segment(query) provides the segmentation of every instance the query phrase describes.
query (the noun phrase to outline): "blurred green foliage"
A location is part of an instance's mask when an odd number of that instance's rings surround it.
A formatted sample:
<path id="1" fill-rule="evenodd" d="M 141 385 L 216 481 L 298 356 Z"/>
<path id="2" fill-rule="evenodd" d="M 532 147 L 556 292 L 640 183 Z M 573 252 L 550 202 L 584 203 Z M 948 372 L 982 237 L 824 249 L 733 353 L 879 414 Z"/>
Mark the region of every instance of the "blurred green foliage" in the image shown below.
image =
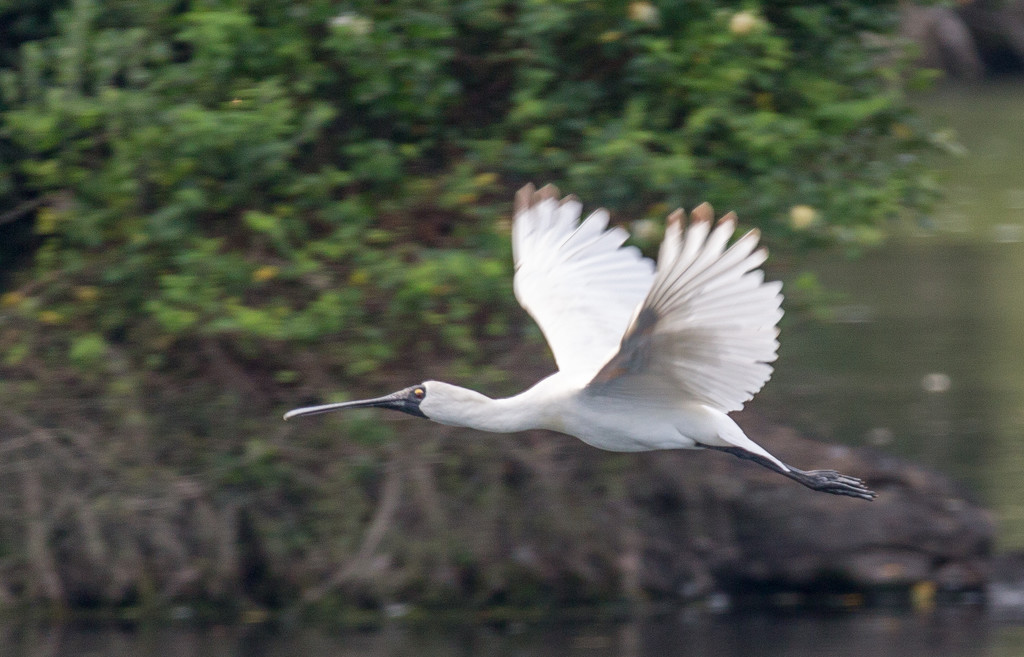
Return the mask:
<path id="1" fill-rule="evenodd" d="M 67 327 L 68 340 L 82 331 L 122 340 L 130 334 L 133 359 L 153 363 L 173 345 L 224 336 L 242 353 L 276 362 L 283 344 L 304 348 L 330 339 L 337 347 L 329 359 L 348 375 L 361 375 L 394 361 L 398 353 L 476 355 L 478 338 L 506 332 L 509 306 L 506 236 L 509 191 L 527 180 L 557 180 L 592 203 L 610 205 L 624 216 L 661 218 L 666 208 L 706 199 L 734 209 L 778 238 L 806 239 L 788 221 L 792 205 L 808 205 L 824 219 L 812 234 L 869 239 L 885 220 L 918 203 L 929 188 L 917 161 L 924 141 L 901 99 L 899 72 L 858 35 L 890 28 L 891 11 L 851 2 L 730 7 L 725 3 L 450 2 L 336 3 L 216 2 L 190 4 L 76 1 L 53 12 L 57 35 L 23 43 L 15 66 L 3 73 L 3 141 L 9 154 L 0 190 L 10 202 L 49 198 L 33 215 L 40 240 L 32 277 L 54 276 L 51 282 L 8 310 Z M 87 303 L 74 295 L 78 285 L 97 291 Z"/>
<path id="2" fill-rule="evenodd" d="M 110 440 L 111 459 L 128 459 L 142 469 L 118 491 L 149 481 L 156 495 L 168 478 L 197 474 L 213 486 L 275 501 L 253 520 L 279 555 L 293 553 L 309 520 L 288 504 L 318 496 L 303 474 L 318 458 L 290 464 L 270 439 L 279 409 L 350 387 L 358 377 L 368 388 L 427 375 L 488 383 L 509 392 L 517 384 L 495 366 L 528 327 L 511 295 L 508 235 L 511 193 L 523 183 L 552 181 L 623 218 L 660 221 L 668 209 L 707 200 L 738 212 L 776 243 L 799 246 L 835 239 L 870 243 L 892 217 L 921 208 L 934 191 L 920 157 L 930 142 L 903 99 L 904 62 L 895 43 L 864 38 L 892 30 L 896 2 L 641 2 L 434 0 L 280 2 L 276 0 L 40 2 L 4 8 L 7 39 L 0 48 L 0 195 L 3 235 L 30 257 L 0 249 L 7 284 L 0 302 L 0 403 L 48 427 L 88 422 Z M 380 458 L 389 433 L 358 418 L 340 421 L 364 439 L 330 458 Z M 380 483 L 353 470 L 323 476 L 354 481 L 352 509 L 370 506 Z M 648 224 L 637 240 L 650 247 L 659 236 Z M 135 452 L 116 446 L 137 439 Z"/>

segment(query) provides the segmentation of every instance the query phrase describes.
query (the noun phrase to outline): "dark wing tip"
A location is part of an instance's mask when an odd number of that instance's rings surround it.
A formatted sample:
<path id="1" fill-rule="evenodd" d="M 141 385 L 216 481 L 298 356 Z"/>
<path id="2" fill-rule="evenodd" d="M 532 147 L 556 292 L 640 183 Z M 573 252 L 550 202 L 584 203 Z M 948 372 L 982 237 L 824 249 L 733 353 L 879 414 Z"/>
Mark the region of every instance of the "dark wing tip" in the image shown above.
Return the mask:
<path id="1" fill-rule="evenodd" d="M 529 209 L 532 203 L 536 191 L 535 187 L 532 183 L 528 183 L 516 192 L 514 204 L 514 210 L 517 215 Z"/>
<path id="2" fill-rule="evenodd" d="M 730 211 L 724 215 L 718 220 L 717 225 L 721 225 L 723 224 L 730 223 L 734 224 L 738 223 L 738 216 L 734 211 Z"/>
<path id="3" fill-rule="evenodd" d="M 579 200 L 575 195 L 570 194 L 559 200 L 560 190 L 552 184 L 548 184 L 537 190 L 531 182 L 518 190 L 515 196 L 514 207 L 514 211 L 516 215 L 520 214 L 541 203 L 548 200 L 558 201 L 560 205 Z"/>
<path id="4" fill-rule="evenodd" d="M 533 196 L 533 203 L 536 204 L 548 199 L 557 200 L 559 195 L 559 189 L 552 184 L 548 184 L 536 191 L 536 192 Z"/>
<path id="5" fill-rule="evenodd" d="M 704 202 L 697 206 L 690 214 L 690 220 L 691 224 L 702 222 L 712 222 L 714 218 L 714 210 L 711 204 L 707 202 Z"/>
<path id="6" fill-rule="evenodd" d="M 669 214 L 667 218 L 667 226 L 682 225 L 685 215 L 684 211 L 681 209 L 677 209 Z"/>

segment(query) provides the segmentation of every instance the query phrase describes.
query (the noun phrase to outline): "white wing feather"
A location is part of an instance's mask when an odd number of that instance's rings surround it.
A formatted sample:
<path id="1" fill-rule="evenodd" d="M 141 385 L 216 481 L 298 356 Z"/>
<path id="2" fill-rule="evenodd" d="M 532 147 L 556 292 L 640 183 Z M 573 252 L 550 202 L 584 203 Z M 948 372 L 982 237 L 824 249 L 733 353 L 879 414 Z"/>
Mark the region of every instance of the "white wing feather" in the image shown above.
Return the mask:
<path id="1" fill-rule="evenodd" d="M 518 300 L 539 325 L 550 347 L 560 371 L 587 382 L 615 352 L 636 308 L 651 288 L 654 266 L 634 247 L 621 247 L 629 233 L 618 227 L 606 231 L 609 217 L 605 210 L 597 210 L 580 223 L 582 205 L 572 197 L 557 201 L 557 190 L 549 186 L 536 192 L 529 186 L 517 193 L 516 212 L 512 229 L 512 241 L 515 266 L 514 291 Z"/>
<path id="2" fill-rule="evenodd" d="M 669 396 L 678 401 L 696 401 L 726 412 L 740 409 L 769 380 L 778 347 L 776 326 L 781 316 L 781 282 L 766 283 L 759 268 L 767 256 L 765 249 L 758 249 L 759 232 L 751 231 L 725 249 L 736 228 L 735 214 L 726 215 L 712 228 L 713 210 L 706 203 L 692 212 L 690 224 L 683 233 L 682 212 L 672 214 L 660 252 L 654 282 L 641 308 L 637 312 L 617 351 L 587 388 L 593 393 L 621 396 Z"/>

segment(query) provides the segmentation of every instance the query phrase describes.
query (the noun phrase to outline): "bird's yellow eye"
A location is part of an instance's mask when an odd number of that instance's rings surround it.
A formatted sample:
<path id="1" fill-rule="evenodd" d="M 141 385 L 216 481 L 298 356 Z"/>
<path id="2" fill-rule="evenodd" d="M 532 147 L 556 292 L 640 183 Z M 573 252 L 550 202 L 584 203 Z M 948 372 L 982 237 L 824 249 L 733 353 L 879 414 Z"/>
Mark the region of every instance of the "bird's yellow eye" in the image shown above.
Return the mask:
<path id="1" fill-rule="evenodd" d="M 416 388 L 413 392 L 413 393 L 416 397 L 421 399 L 425 396 L 425 392 L 423 388 Z"/>

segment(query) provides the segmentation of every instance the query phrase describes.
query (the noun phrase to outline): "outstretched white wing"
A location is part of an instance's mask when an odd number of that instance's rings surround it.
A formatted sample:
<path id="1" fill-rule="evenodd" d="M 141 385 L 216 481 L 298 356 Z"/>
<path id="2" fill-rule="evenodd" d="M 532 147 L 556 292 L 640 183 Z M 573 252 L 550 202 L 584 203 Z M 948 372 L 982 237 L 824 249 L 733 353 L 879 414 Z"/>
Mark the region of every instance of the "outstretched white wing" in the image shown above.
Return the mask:
<path id="1" fill-rule="evenodd" d="M 725 249 L 736 228 L 736 216 L 730 212 L 713 227 L 713 209 L 706 203 L 694 210 L 684 233 L 681 210 L 670 216 L 651 289 L 624 337 L 618 350 L 587 387 L 592 393 L 625 396 L 670 396 L 674 399 L 697 401 L 726 412 L 740 409 L 769 380 L 778 347 L 776 326 L 781 316 L 781 282 L 765 283 L 760 266 L 768 256 L 765 248 L 758 249 L 759 231 L 753 230 Z"/>
<path id="2" fill-rule="evenodd" d="M 597 210 L 580 223 L 581 204 L 570 196 L 558 202 L 556 188 L 549 186 L 537 191 L 529 185 L 517 193 L 512 239 L 515 268 L 514 289 L 517 299 L 539 325 L 552 351 L 560 371 L 589 380 L 614 353 L 637 307 L 651 288 L 654 266 L 634 247 L 621 247 L 629 234 L 622 228 L 607 229 L 609 217 L 605 210 Z"/>

